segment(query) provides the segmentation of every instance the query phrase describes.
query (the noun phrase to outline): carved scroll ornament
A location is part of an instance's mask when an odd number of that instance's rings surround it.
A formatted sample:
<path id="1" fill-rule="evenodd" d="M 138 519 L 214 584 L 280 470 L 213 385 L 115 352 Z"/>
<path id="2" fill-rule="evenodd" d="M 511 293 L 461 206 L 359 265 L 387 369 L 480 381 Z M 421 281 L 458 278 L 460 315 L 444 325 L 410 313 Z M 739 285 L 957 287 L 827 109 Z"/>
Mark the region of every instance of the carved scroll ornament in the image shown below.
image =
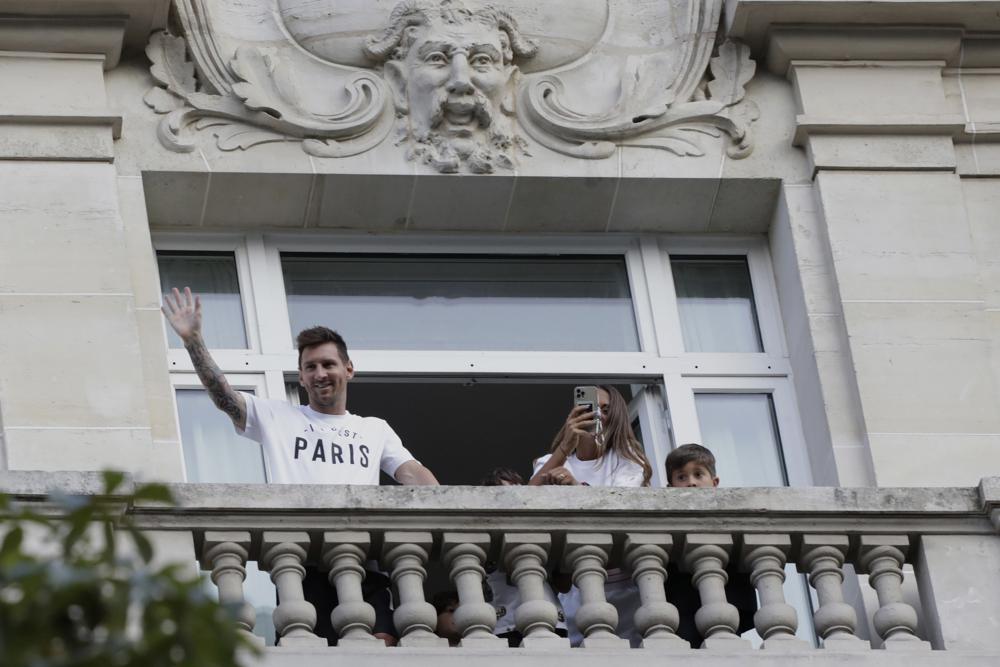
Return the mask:
<path id="1" fill-rule="evenodd" d="M 396 127 L 397 143 L 408 157 L 442 173 L 489 173 L 514 169 L 519 160 L 530 159 L 528 137 L 552 150 L 578 158 L 600 159 L 612 156 L 619 145 L 657 148 L 682 156 L 703 156 L 702 138 L 728 136 L 730 156 L 740 159 L 752 151 L 751 124 L 759 115 L 743 89 L 756 70 L 747 47 L 730 41 L 715 45 L 722 0 L 570 0 L 539 3 L 526 0 L 328 0 L 174 0 L 183 37 L 163 32 L 152 35 L 147 51 L 157 85 L 146 94 L 145 102 L 163 116 L 158 131 L 162 144 L 178 152 L 194 150 L 197 134 L 210 131 L 222 151 L 245 149 L 270 141 L 300 141 L 304 151 L 318 157 L 347 157 L 375 148 Z"/>

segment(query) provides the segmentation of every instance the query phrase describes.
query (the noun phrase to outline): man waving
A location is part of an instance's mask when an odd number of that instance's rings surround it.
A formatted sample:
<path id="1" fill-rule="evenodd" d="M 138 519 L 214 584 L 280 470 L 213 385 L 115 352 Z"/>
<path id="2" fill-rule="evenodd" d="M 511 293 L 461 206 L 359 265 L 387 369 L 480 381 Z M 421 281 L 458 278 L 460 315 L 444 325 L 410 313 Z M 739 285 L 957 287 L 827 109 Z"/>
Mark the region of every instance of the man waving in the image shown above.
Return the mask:
<path id="1" fill-rule="evenodd" d="M 202 336 L 200 299 L 186 287 L 183 293 L 176 289 L 164 297 L 163 313 L 184 344 L 201 381 L 215 405 L 231 419 L 237 432 L 261 444 L 270 482 L 282 484 L 347 484 L 378 485 L 380 469 L 404 485 L 438 485 L 432 472 L 415 460 L 389 425 L 383 419 L 353 415 L 347 411 L 347 389 L 355 373 L 344 338 L 324 326 L 303 330 L 297 337 L 299 382 L 308 395 L 308 406 L 294 406 L 285 400 L 265 399 L 234 390 L 210 355 Z M 305 580 L 306 597 L 316 605 L 318 614 L 317 633 L 332 639 L 325 631 L 329 626 L 329 616 L 323 613 L 324 602 L 316 597 L 332 595 L 332 590 L 319 572 L 309 572 Z M 393 636 L 386 579 L 384 589 L 370 591 L 377 599 L 370 599 L 377 612 L 376 634 L 388 640 Z M 376 588 L 384 575 L 369 571 L 365 589 Z M 309 593 L 314 575 L 317 583 L 315 596 Z"/>

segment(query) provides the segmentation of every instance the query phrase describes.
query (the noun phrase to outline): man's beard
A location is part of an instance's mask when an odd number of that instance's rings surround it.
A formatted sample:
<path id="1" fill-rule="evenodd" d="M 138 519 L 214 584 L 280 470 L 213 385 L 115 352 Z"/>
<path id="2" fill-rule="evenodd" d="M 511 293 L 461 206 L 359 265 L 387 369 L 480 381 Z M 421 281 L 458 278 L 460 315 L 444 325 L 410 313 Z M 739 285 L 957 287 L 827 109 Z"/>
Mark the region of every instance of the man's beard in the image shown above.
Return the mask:
<path id="1" fill-rule="evenodd" d="M 428 129 L 417 130 L 404 118 L 400 128 L 400 143 L 411 140 L 408 157 L 432 166 L 440 173 L 460 173 L 464 164 L 466 172 L 478 174 L 493 173 L 497 168 L 509 170 L 514 168 L 512 152 L 516 149 L 525 154 L 526 145 L 523 139 L 514 135 L 510 122 L 500 114 L 495 113 L 493 105 L 487 97 L 478 91 L 473 95 L 471 115 L 475 122 L 469 124 L 467 132 L 457 133 L 441 132 L 438 128 L 447 123 L 446 117 L 449 101 L 447 91 L 441 90 L 436 96 Z"/>

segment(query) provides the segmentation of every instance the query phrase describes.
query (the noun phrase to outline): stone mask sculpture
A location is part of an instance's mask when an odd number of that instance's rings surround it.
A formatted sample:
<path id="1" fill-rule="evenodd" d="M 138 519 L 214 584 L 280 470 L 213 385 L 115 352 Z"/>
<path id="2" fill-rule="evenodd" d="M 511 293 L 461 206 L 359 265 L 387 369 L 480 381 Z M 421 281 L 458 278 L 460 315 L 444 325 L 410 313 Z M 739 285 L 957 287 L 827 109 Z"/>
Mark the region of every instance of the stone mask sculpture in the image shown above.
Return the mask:
<path id="1" fill-rule="evenodd" d="M 440 0 L 173 0 L 183 36 L 154 33 L 147 49 L 156 86 L 147 93 L 145 102 L 164 117 L 157 128 L 162 144 L 177 152 L 195 151 L 195 136 L 210 131 L 221 151 L 245 150 L 261 143 L 298 140 L 306 153 L 321 158 L 343 158 L 375 149 L 396 129 L 406 157 L 435 172 L 483 174 L 514 171 L 529 157 L 528 143 L 578 159 L 610 159 L 623 146 L 657 149 L 682 157 L 705 155 L 704 137 L 721 138 L 731 158 L 746 157 L 754 147 L 750 130 L 759 113 L 744 89 L 756 70 L 747 46 L 729 41 L 715 43 L 723 0 L 506 0 Z"/>
<path id="2" fill-rule="evenodd" d="M 464 170 L 473 173 L 492 173 L 496 167 L 507 169 L 513 168 L 512 151 L 525 149 L 525 142 L 516 135 L 511 120 L 515 78 L 519 72 L 514 59 L 532 58 L 537 49 L 536 45 L 520 36 L 515 20 L 508 14 L 492 6 L 472 11 L 452 0 L 439 2 L 401 2 L 392 13 L 389 26 L 382 35 L 368 37 L 365 53 L 376 62 L 384 62 L 383 75 L 393 92 L 396 110 L 401 119 L 402 141 L 410 144 L 410 155 L 444 173 L 454 173 Z"/>

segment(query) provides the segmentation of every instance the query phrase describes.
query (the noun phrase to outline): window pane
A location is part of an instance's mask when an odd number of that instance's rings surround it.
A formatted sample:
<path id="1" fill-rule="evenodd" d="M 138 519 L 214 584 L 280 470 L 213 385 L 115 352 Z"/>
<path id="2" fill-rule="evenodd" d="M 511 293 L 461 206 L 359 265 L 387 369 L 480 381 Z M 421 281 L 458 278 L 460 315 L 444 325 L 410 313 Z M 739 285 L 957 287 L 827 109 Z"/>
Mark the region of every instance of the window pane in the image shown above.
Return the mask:
<path id="1" fill-rule="evenodd" d="M 320 324 L 339 330 L 351 346 L 366 349 L 549 350 L 633 351 L 640 349 L 624 260 L 619 257 L 552 257 L 360 256 L 355 255 L 323 256 L 284 255 L 282 261 L 292 332 Z"/>
<path id="2" fill-rule="evenodd" d="M 730 394 L 696 393 L 696 406 L 704 444 L 717 458 L 717 473 L 724 487 L 786 486 L 786 478 L 771 396 L 767 394 Z"/>
<path id="3" fill-rule="evenodd" d="M 176 389 L 176 396 L 182 443 L 188 482 L 245 483 L 262 483 L 266 482 L 261 448 L 258 443 L 236 434 L 229 418 L 214 406 L 206 391 L 199 389 Z"/>
<path id="4" fill-rule="evenodd" d="M 750 276 L 745 258 L 706 258 L 672 257 L 671 262 L 685 347 L 688 352 L 763 352 L 757 319 Z"/>
<path id="5" fill-rule="evenodd" d="M 230 253 L 180 253 L 159 251 L 157 254 L 162 292 L 166 293 L 175 287 L 181 291 L 187 285 L 199 296 L 203 307 L 203 334 L 208 348 L 235 349 L 246 349 L 248 345 L 234 254 Z M 170 348 L 183 348 L 180 338 L 167 326 Z"/>

